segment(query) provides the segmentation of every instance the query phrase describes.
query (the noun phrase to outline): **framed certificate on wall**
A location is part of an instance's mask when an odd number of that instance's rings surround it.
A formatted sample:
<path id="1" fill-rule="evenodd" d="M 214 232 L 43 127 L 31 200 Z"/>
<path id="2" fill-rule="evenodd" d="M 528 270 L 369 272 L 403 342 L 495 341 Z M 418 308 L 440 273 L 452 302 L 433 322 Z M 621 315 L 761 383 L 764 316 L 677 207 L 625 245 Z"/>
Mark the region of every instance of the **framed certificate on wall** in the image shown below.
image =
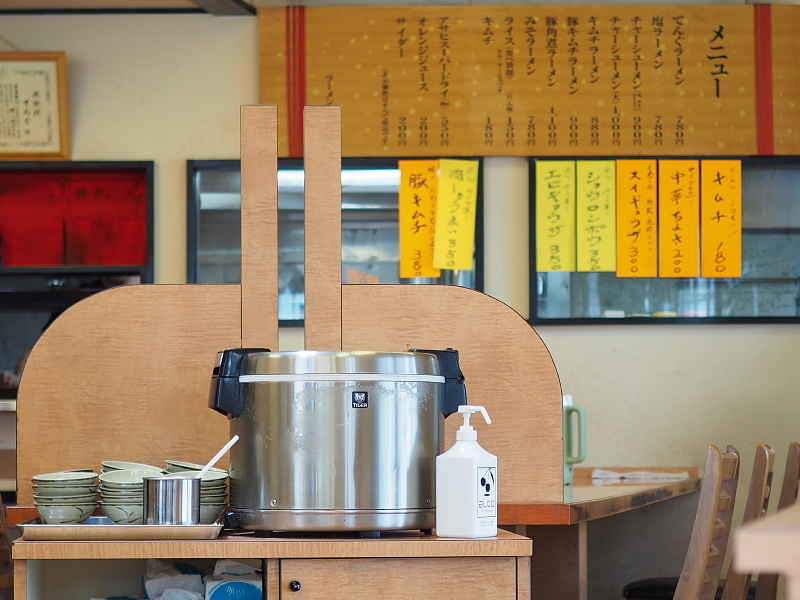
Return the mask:
<path id="1" fill-rule="evenodd" d="M 70 158 L 69 123 L 65 52 L 13 52 L 0 54 L 0 160 L 21 160 L 42 159 L 65 160 Z"/>

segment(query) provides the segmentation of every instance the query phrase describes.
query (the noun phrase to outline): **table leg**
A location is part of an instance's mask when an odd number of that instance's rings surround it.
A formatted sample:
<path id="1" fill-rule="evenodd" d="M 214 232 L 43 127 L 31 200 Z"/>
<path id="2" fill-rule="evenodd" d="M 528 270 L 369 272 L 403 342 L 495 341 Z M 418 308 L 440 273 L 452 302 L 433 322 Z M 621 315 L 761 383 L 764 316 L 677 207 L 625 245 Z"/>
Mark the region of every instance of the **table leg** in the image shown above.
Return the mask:
<path id="1" fill-rule="evenodd" d="M 588 565 L 587 522 L 582 522 L 574 525 L 528 526 L 526 536 L 533 538 L 532 577 L 531 591 L 533 600 L 588 600 Z"/>
<path id="2" fill-rule="evenodd" d="M 13 560 L 14 576 L 14 600 L 26 600 L 28 596 L 27 593 L 27 560 Z"/>
<path id="3" fill-rule="evenodd" d="M 531 557 L 527 556 L 517 557 L 517 600 L 531 600 Z"/>

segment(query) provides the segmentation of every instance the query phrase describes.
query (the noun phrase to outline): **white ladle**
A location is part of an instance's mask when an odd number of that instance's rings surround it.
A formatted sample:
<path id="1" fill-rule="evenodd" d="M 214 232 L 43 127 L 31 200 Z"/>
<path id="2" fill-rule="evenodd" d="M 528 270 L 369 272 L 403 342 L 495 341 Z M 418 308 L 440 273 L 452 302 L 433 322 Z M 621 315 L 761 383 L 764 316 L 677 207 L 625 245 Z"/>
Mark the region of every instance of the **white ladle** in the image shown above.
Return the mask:
<path id="1" fill-rule="evenodd" d="M 208 471 L 212 467 L 222 458 L 225 454 L 239 439 L 239 435 L 234 435 L 232 439 L 228 442 L 225 445 L 198 473 L 195 477 L 201 479 Z"/>

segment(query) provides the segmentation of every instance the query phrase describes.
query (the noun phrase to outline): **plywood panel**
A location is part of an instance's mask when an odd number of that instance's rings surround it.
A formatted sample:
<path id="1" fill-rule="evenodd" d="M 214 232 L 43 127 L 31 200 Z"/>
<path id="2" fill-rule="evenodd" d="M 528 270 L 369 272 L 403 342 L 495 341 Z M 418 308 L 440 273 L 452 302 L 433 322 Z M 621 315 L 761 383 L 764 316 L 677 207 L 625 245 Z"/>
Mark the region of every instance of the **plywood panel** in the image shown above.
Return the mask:
<path id="1" fill-rule="evenodd" d="M 486 406 L 493 421 L 493 425 L 477 424 L 481 446 L 498 456 L 499 502 L 562 501 L 563 494 L 562 404 L 560 382 L 552 359 L 542 340 L 524 319 L 502 302 L 476 291 L 455 286 L 345 285 L 342 292 L 343 307 L 342 320 L 344 350 L 404 351 L 411 348 L 437 349 L 450 347 L 459 350 L 461 367 L 466 379 L 469 404 Z M 447 420 L 446 446 L 450 446 L 460 422 L 457 416 Z"/>
<path id="2" fill-rule="evenodd" d="M 36 541 L 21 540 L 13 545 L 14 560 L 37 559 L 45 560 L 151 558 L 262 558 L 271 559 L 302 558 L 317 559 L 364 558 L 402 558 L 501 557 L 531 556 L 532 540 L 501 530 L 496 537 L 472 539 L 443 538 L 415 533 L 391 533 L 379 539 L 330 538 L 316 539 L 307 537 L 266 539 L 253 536 L 223 536 L 215 540 L 109 541 L 84 542 Z"/>
<path id="3" fill-rule="evenodd" d="M 355 598 L 413 598 L 417 600 L 436 600 L 453 596 L 453 589 L 458 589 L 458 597 L 467 600 L 482 600 L 486 598 L 517 600 L 516 558 L 468 558 L 427 558 L 421 559 L 403 558 L 346 560 L 335 559 L 285 560 L 281 562 L 281 590 L 283 596 L 314 600 L 349 600 Z M 293 580 L 301 584 L 300 590 L 294 591 L 289 586 Z"/>
<path id="4" fill-rule="evenodd" d="M 242 311 L 241 338 L 243 347 L 278 349 L 278 201 L 277 178 L 277 106 L 242 106 L 241 111 L 241 190 L 242 198 L 241 221 L 242 256 Z"/>
<path id="5" fill-rule="evenodd" d="M 771 5 L 772 43 L 774 130 L 775 154 L 800 155 L 800 68 L 800 46 L 797 42 L 797 26 L 800 21 L 800 6 L 780 5 Z"/>
<path id="6" fill-rule="evenodd" d="M 112 289 L 96 294 L 69 308 L 44 333 L 32 351 L 21 382 L 18 399 L 17 469 L 18 503 L 32 503 L 30 478 L 35 474 L 75 468 L 100 468 L 101 460 L 124 460 L 162 465 L 167 458 L 206 463 L 229 438 L 227 419 L 207 408 L 209 384 L 217 351 L 240 345 L 240 287 L 228 285 L 138 285 Z"/>
<path id="7" fill-rule="evenodd" d="M 345 156 L 542 156 L 756 154 L 754 23 L 752 6 L 716 6 L 481 6 L 315 7 L 305 9 L 305 43 L 306 97 L 309 104 L 337 104 L 343 106 Z M 265 88 L 261 97 L 273 101 Z"/>
<path id="8" fill-rule="evenodd" d="M 304 113 L 305 187 L 305 348 L 311 350 L 342 350 L 342 331 L 341 285 L 342 279 L 341 178 L 341 106 L 307 106 Z"/>

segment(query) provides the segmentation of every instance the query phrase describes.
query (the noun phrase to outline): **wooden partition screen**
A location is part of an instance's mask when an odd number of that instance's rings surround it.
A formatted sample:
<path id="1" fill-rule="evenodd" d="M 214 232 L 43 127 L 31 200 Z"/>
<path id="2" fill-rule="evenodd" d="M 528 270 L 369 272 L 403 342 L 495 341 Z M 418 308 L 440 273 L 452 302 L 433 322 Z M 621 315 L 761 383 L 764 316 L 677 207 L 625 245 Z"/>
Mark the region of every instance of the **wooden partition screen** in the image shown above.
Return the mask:
<path id="1" fill-rule="evenodd" d="M 277 349 L 277 237 L 275 233 L 277 202 L 274 151 L 277 147 L 276 107 L 242 107 L 243 204 L 243 238 L 243 285 L 141 285 L 106 290 L 70 308 L 43 335 L 31 353 L 18 395 L 18 503 L 32 502 L 31 476 L 62 469 L 99 468 L 101 460 L 128 460 L 162 465 L 166 458 L 205 463 L 228 438 L 226 419 L 206 407 L 215 352 L 244 344 Z M 561 390 L 555 367 L 543 342 L 523 318 L 503 303 L 473 290 L 451 286 L 341 285 L 341 249 L 337 231 L 340 194 L 337 163 L 341 141 L 339 107 L 308 107 L 306 111 L 307 177 L 312 186 L 306 199 L 307 285 L 310 306 L 306 337 L 308 349 L 400 351 L 415 347 L 459 349 L 470 403 L 485 405 L 493 418 L 493 426 L 479 426 L 482 445 L 499 457 L 500 502 L 561 501 L 563 493 Z M 448 422 L 448 444 L 452 442 L 457 418 Z"/>

